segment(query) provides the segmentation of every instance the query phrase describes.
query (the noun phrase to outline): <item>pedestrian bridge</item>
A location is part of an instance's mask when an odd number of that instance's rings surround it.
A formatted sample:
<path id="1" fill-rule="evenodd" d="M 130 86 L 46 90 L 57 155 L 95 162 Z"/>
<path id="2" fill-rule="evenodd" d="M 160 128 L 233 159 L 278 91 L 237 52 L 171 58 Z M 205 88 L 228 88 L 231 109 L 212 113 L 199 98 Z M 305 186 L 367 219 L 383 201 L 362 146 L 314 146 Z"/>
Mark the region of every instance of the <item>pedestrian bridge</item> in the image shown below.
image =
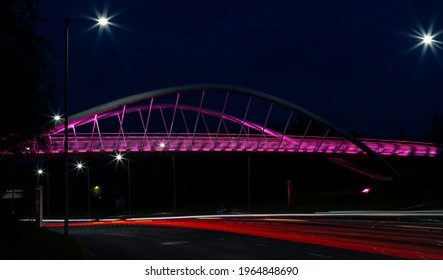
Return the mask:
<path id="1" fill-rule="evenodd" d="M 63 119 L 39 141 L 29 142 L 23 149 L 23 153 L 44 154 L 57 154 L 64 153 L 65 135 L 68 135 L 67 141 L 68 153 L 138 152 L 145 153 L 172 152 L 264 152 L 281 153 L 314 154 L 337 158 L 348 156 L 360 156 L 369 157 L 379 160 L 381 164 L 391 170 L 393 169 L 386 160 L 387 157 L 434 157 L 441 152 L 441 145 L 430 143 L 376 139 L 357 139 L 338 127 L 317 115 L 297 105 L 266 93 L 237 86 L 214 84 L 205 84 L 174 87 L 140 93 L 97 106 L 68 117 L 68 133 L 66 133 Z"/>
<path id="2" fill-rule="evenodd" d="M 313 153 L 339 155 L 367 155 L 364 151 L 349 140 L 339 137 L 332 137 L 326 138 L 311 136 L 288 135 L 282 138 L 265 135 L 250 134 L 234 135 L 224 135 L 212 133 L 203 134 L 167 133 L 102 133 L 95 135 L 88 133 L 77 133 L 69 137 L 69 143 L 68 147 L 70 153 L 113 152 L 160 152 L 164 151 L 179 152 L 275 152 L 298 153 Z M 434 157 L 441 149 L 435 145 L 426 143 L 370 139 L 359 139 L 361 143 L 382 156 L 419 156 Z M 37 153 L 62 153 L 64 149 L 64 135 L 54 134 L 49 142 L 49 149 L 40 149 Z"/>

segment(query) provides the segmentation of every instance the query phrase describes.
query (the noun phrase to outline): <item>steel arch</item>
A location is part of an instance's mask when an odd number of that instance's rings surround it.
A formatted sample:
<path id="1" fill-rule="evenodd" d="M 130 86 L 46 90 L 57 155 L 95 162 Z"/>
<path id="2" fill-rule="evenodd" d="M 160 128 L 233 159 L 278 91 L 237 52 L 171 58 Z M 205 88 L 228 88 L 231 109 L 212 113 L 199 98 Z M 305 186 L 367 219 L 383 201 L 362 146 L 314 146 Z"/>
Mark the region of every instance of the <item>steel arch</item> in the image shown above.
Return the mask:
<path id="1" fill-rule="evenodd" d="M 325 135 L 317 139 L 316 153 L 322 145 L 331 139 L 335 139 L 335 141 L 350 143 L 354 145 L 354 153 L 361 153 L 366 154 L 376 159 L 385 167 L 389 174 L 395 174 L 395 170 L 381 155 L 370 148 L 366 144 L 352 136 L 345 131 L 319 116 L 295 104 L 275 96 L 259 91 L 243 87 L 223 84 L 196 84 L 182 86 L 172 87 L 149 91 L 126 97 L 94 107 L 69 117 L 69 129 L 75 133 L 76 128 L 85 124 L 94 122 L 94 129 L 98 129 L 98 120 L 107 118 L 113 116 L 118 116 L 120 124 L 120 129 L 118 133 L 118 137 L 125 137 L 125 133 L 121 127 L 125 114 L 136 112 L 138 110 L 146 110 L 147 107 L 138 107 L 130 108 L 130 105 L 143 101 L 156 99 L 161 97 L 184 93 L 195 92 L 202 92 L 202 99 L 199 107 L 178 104 L 178 96 L 176 104 L 167 104 L 151 106 L 149 110 L 174 109 L 174 118 L 176 110 L 187 110 L 209 115 L 234 122 L 246 127 L 251 128 L 265 135 L 274 137 L 280 140 L 279 143 L 286 142 L 291 142 L 295 145 L 299 144 L 296 150 L 298 152 L 301 147 L 303 141 L 308 141 L 307 133 L 310 125 L 313 121 L 327 128 Z M 248 105 L 244 118 L 232 116 L 224 113 L 202 108 L 205 91 L 212 91 L 225 92 L 226 94 L 235 93 L 242 94 L 247 96 L 264 100 L 271 104 L 271 108 L 268 112 L 268 118 L 273 104 L 284 107 L 291 111 L 291 115 L 283 132 L 278 132 L 266 127 L 266 123 L 262 125 L 247 121 L 247 113 L 250 103 Z M 299 139 L 296 139 L 292 136 L 285 134 L 293 112 L 303 116 L 310 120 L 303 136 L 299 135 Z M 64 130 L 64 126 L 59 124 L 49 135 L 50 138 L 61 134 Z M 329 137 L 331 131 L 335 133 L 339 137 L 335 138 Z M 170 124 L 171 132 L 174 120 Z M 193 138 L 196 136 L 194 129 Z M 242 134 L 241 128 L 239 134 Z M 258 141 L 261 141 L 262 135 Z"/>

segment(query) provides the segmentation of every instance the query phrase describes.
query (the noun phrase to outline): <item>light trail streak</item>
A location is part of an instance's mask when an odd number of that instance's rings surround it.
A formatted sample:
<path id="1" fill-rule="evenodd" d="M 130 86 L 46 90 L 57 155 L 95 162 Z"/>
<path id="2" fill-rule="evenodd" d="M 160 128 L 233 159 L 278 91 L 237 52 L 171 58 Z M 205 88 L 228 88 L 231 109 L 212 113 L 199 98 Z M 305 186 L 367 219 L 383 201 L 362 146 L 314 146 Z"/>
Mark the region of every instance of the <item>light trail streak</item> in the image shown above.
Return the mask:
<path id="1" fill-rule="evenodd" d="M 284 218 L 280 219 L 267 216 L 257 217 L 249 217 L 232 215 L 224 218 L 219 217 L 203 216 L 164 218 L 150 218 L 123 220 L 89 221 L 72 222 L 69 226 L 101 226 L 105 225 L 112 226 L 118 225 L 179 227 L 221 231 L 306 243 L 378 254 L 406 259 L 443 259 L 443 249 L 439 241 L 443 232 L 443 227 L 433 226 L 417 226 L 394 223 L 385 223 L 374 227 L 374 221 L 348 220 L 344 219 L 334 220 L 313 220 Z M 51 227 L 63 226 L 60 222 L 47 222 L 44 226 Z"/>

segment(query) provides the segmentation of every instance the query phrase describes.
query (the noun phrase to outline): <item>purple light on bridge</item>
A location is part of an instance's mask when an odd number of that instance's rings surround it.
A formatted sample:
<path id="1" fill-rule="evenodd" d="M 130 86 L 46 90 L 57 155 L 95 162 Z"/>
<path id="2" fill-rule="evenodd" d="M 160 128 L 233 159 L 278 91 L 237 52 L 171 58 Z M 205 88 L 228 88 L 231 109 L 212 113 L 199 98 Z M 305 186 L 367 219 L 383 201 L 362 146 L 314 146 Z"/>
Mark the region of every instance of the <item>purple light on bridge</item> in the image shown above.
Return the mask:
<path id="1" fill-rule="evenodd" d="M 430 143 L 386 140 L 382 139 L 351 139 L 338 133 L 337 128 L 317 118 L 305 110 L 261 93 L 222 88 L 206 94 L 199 87 L 192 90 L 187 89 L 180 95 L 180 91 L 148 92 L 112 102 L 80 113 L 70 119 L 68 138 L 68 153 L 139 152 L 160 152 L 164 151 L 189 152 L 260 152 L 309 153 L 365 156 L 370 151 L 382 156 L 408 157 L 413 156 L 435 157 L 441 150 L 441 145 Z M 53 131 L 48 132 L 47 139 L 48 146 L 39 147 L 37 142 L 26 144 L 24 153 L 55 154 L 64 152 L 64 126 L 60 124 L 55 126 Z M 306 125 L 297 135 L 287 134 L 289 126 L 297 117 L 305 119 Z M 317 128 L 321 127 L 325 129 L 322 135 L 312 134 L 311 123 L 315 123 Z M 221 93 L 225 103 L 205 101 Z M 243 111 L 229 110 L 233 103 L 237 108 L 241 103 L 245 106 Z M 248 111 L 263 112 L 263 119 Z M 198 94 L 196 99 L 186 99 L 185 94 L 190 95 Z M 248 101 L 238 98 L 246 93 Z M 165 97 L 174 97 L 174 93 L 176 97 L 173 103 Z M 270 123 L 283 126 L 270 128 Z M 263 99 L 267 104 L 263 105 Z"/>
<path id="2" fill-rule="evenodd" d="M 411 156 L 434 157 L 442 150 L 441 144 L 418 142 L 385 140 L 381 139 L 356 139 L 332 124 L 310 112 L 296 105 L 264 93 L 247 89 L 223 85 L 194 85 L 146 92 L 123 98 L 80 112 L 69 118 L 68 132 L 64 133 L 65 126 L 56 122 L 53 130 L 48 132 L 44 140 L 45 145 L 39 145 L 39 141 L 27 142 L 22 153 L 49 154 L 64 154 L 65 135 L 68 137 L 68 153 L 117 153 L 116 161 L 124 159 L 120 153 L 137 152 L 145 153 L 178 152 L 232 152 L 321 154 L 330 159 L 338 159 L 345 155 L 368 156 L 376 159 L 392 173 L 393 167 L 381 157 L 407 157 Z M 371 177 L 386 180 L 391 177 L 370 173 L 349 162 L 339 161 L 344 166 Z M 301 126 L 296 131 L 290 129 L 293 122 L 299 122 Z M 370 188 L 366 188 L 361 192 L 369 194 Z"/>
<path id="3" fill-rule="evenodd" d="M 371 191 L 371 187 L 367 187 L 363 189 L 362 189 L 361 193 L 366 194 L 367 194 Z"/>

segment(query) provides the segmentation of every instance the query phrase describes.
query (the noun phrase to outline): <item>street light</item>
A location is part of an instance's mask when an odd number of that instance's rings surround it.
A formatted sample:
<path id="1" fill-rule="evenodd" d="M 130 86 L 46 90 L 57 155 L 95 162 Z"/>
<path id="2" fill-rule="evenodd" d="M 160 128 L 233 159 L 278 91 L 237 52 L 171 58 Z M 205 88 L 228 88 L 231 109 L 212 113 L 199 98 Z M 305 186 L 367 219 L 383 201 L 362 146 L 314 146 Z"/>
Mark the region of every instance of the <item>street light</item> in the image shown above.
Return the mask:
<path id="1" fill-rule="evenodd" d="M 89 191 L 87 192 L 92 191 L 94 195 L 96 198 L 97 199 L 101 199 L 101 195 L 102 189 L 100 186 L 96 185 L 94 188 L 87 190 Z"/>
<path id="2" fill-rule="evenodd" d="M 38 168 L 37 171 L 37 187 L 35 190 L 35 219 L 37 228 L 42 226 L 43 210 L 43 196 L 42 191 L 43 193 L 43 188 L 40 184 L 40 176 L 43 176 L 44 172 L 42 168 Z"/>
<path id="3" fill-rule="evenodd" d="M 97 21 L 98 24 L 103 27 L 107 26 L 109 22 L 108 19 L 109 18 L 104 17 L 100 17 Z"/>
<path id="4" fill-rule="evenodd" d="M 429 35 L 424 35 L 422 40 L 425 45 L 429 45 L 433 43 L 433 36 Z"/>
<path id="5" fill-rule="evenodd" d="M 415 34 L 412 34 L 412 38 L 413 37 L 419 40 L 419 41 L 416 45 L 411 48 L 414 49 L 420 46 L 422 46 L 424 51 L 425 50 L 429 48 L 435 53 L 436 49 L 437 48 L 441 50 L 443 49 L 443 42 L 437 39 L 443 33 L 443 29 L 439 31 L 435 32 L 430 31 L 428 32 L 422 31 L 420 32 L 416 31 Z"/>
<path id="6" fill-rule="evenodd" d="M 64 79 L 64 149 L 65 171 L 65 193 L 64 198 L 65 202 L 64 217 L 64 235 L 67 236 L 68 235 L 69 221 L 68 192 L 69 188 L 68 179 L 69 170 L 68 149 L 68 71 L 69 67 L 68 63 L 69 39 L 69 24 L 72 22 L 93 22 L 100 26 L 104 27 L 108 25 L 108 19 L 104 17 L 101 17 L 97 19 L 73 19 L 65 18 L 64 21 Z"/>
<path id="7" fill-rule="evenodd" d="M 130 177 L 131 179 L 130 164 L 130 160 L 128 159 L 125 160 L 127 160 L 128 164 L 128 214 L 131 215 L 131 182 Z M 117 161 L 118 162 L 122 162 L 125 158 L 121 155 L 123 154 L 117 153 L 115 157 Z"/>
<path id="8" fill-rule="evenodd" d="M 37 171 L 37 187 L 40 187 L 40 178 L 41 176 L 45 180 L 46 204 L 46 216 L 49 217 L 49 213 L 50 213 L 49 209 L 50 209 L 49 190 L 49 173 L 44 171 L 42 168 L 38 168 Z M 45 174 L 46 176 L 46 178 L 43 177 Z M 43 191 L 43 189 L 40 190 Z"/>
<path id="9" fill-rule="evenodd" d="M 85 168 L 87 173 L 87 196 L 88 214 L 88 218 L 92 217 L 91 216 L 90 203 L 90 193 L 89 195 L 90 187 L 90 174 L 89 170 L 91 170 L 82 163 L 80 161 L 76 166 L 78 170 L 83 170 L 83 168 Z"/>

